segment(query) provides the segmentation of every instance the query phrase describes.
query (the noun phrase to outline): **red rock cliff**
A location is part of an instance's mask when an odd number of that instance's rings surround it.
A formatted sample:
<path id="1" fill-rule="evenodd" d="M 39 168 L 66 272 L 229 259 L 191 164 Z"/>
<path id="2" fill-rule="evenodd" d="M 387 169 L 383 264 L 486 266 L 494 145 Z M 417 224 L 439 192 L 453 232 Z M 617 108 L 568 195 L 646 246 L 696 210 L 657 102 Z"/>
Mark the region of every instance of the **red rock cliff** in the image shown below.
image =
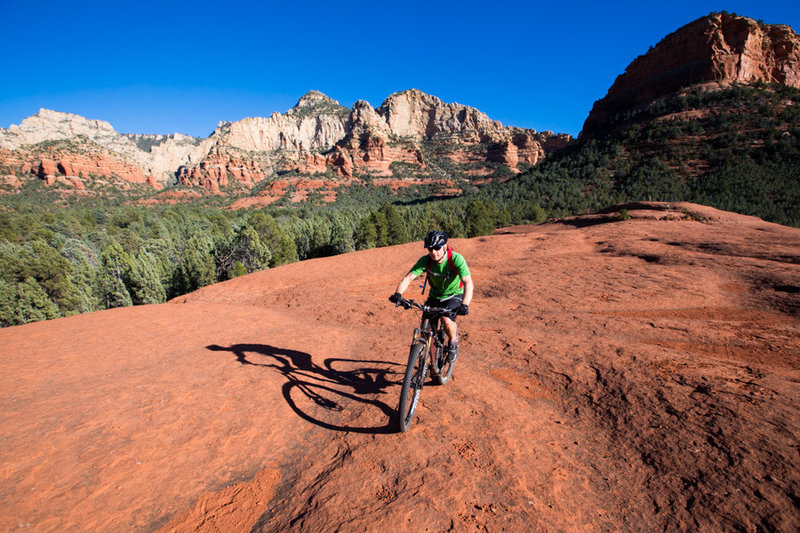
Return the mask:
<path id="1" fill-rule="evenodd" d="M 640 106 L 689 86 L 709 83 L 730 84 L 735 82 L 746 83 L 759 81 L 781 83 L 800 89 L 800 38 L 789 26 L 764 24 L 735 14 L 712 13 L 689 24 L 667 36 L 646 54 L 635 59 L 617 79 L 604 98 L 596 102 L 584 125 L 583 134 L 601 127 L 621 111 Z"/>

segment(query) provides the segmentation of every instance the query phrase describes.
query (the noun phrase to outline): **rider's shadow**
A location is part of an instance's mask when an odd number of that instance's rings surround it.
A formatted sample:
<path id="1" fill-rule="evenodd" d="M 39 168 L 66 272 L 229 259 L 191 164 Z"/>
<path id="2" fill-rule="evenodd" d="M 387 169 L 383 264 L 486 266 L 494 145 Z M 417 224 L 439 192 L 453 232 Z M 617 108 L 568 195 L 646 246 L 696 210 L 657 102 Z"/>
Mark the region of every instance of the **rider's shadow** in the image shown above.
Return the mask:
<path id="1" fill-rule="evenodd" d="M 384 402 L 377 399 L 377 395 L 386 394 L 386 389 L 397 384 L 398 380 L 390 380 L 399 374 L 394 368 L 403 366 L 392 362 L 336 358 L 327 358 L 321 366 L 315 364 L 308 353 L 261 344 L 236 344 L 228 347 L 209 345 L 207 349 L 213 351 L 224 351 L 233 353 L 242 365 L 252 365 L 275 369 L 287 379 L 282 388 L 283 395 L 289 407 L 302 418 L 321 427 L 332 430 L 374 434 L 394 432 L 396 411 Z M 371 427 L 349 425 L 347 416 L 357 411 L 351 407 L 359 404 L 376 407 L 385 414 L 386 425 Z M 299 404 L 304 397 L 312 401 L 307 408 Z"/>

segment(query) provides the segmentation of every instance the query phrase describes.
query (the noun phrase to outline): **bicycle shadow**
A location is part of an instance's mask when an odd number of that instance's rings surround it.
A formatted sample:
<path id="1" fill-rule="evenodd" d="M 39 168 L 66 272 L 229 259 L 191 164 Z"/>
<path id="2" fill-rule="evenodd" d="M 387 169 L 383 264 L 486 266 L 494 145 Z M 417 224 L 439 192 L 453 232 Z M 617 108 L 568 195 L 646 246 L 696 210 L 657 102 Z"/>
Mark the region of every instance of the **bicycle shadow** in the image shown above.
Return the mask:
<path id="1" fill-rule="evenodd" d="M 400 374 L 392 368 L 405 366 L 393 362 L 337 358 L 327 358 L 321 367 L 314 363 L 310 354 L 290 349 L 279 348 L 264 344 L 236 344 L 228 347 L 210 345 L 205 348 L 211 351 L 224 351 L 233 353 L 241 365 L 252 365 L 275 369 L 287 379 L 282 388 L 283 396 L 290 408 L 304 420 L 330 430 L 372 434 L 396 433 L 396 409 L 373 396 L 387 393 L 386 389 L 400 383 L 389 377 Z M 387 423 L 383 426 L 373 427 L 347 425 L 346 400 L 380 409 L 386 415 Z M 312 402 L 309 407 L 300 406 L 304 397 Z M 350 369 L 336 369 L 337 366 L 354 366 Z M 259 362 L 263 357 L 275 362 Z M 339 423 L 333 420 L 339 418 Z"/>

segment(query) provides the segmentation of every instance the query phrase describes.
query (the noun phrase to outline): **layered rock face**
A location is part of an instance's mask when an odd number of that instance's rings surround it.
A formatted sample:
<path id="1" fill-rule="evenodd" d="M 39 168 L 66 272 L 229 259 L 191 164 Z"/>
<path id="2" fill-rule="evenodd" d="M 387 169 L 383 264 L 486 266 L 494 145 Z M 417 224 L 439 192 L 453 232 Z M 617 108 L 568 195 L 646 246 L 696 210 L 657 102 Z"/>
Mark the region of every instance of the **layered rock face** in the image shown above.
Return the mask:
<path id="1" fill-rule="evenodd" d="M 420 143 L 437 143 L 442 155 L 454 162 L 479 164 L 489 162 L 497 162 L 505 164 L 515 171 L 520 162 L 535 165 L 548 153 L 566 144 L 570 138 L 566 135 L 555 135 L 550 132 L 538 133 L 533 130 L 503 126 L 476 109 L 458 104 L 447 104 L 435 97 L 416 90 L 410 90 L 392 95 L 374 112 L 365 101 L 354 105 L 353 125 L 349 135 L 341 145 L 342 151 L 347 153 L 355 168 L 383 163 L 399 160 L 424 164 Z M 392 141 L 399 139 L 411 140 L 400 152 L 389 150 L 388 157 L 383 147 L 400 144 Z M 356 144 L 355 139 L 363 141 Z"/>
<path id="2" fill-rule="evenodd" d="M 117 176 L 123 180 L 135 183 L 148 183 L 158 186 L 174 183 L 174 173 L 179 166 L 203 158 L 211 145 L 206 141 L 179 134 L 171 135 L 120 135 L 108 122 L 88 119 L 77 115 L 42 109 L 38 113 L 7 129 L 0 129 L 0 163 L 9 166 L 16 160 L 25 161 L 19 170 L 30 168 L 41 178 L 51 180 L 58 175 L 70 178 L 88 179 L 90 175 L 106 177 Z M 54 172 L 47 171 L 52 165 L 47 162 L 54 162 Z M 37 169 L 37 162 L 44 163 L 43 169 Z"/>
<path id="3" fill-rule="evenodd" d="M 300 99 L 296 106 L 284 114 L 274 113 L 268 118 L 260 117 L 248 118 L 232 123 L 223 123 L 212 135 L 213 143 L 217 150 L 224 148 L 232 148 L 246 151 L 267 152 L 285 151 L 289 153 L 326 151 L 345 136 L 349 110 L 318 91 L 311 91 Z"/>
<path id="4" fill-rule="evenodd" d="M 519 163 L 534 165 L 548 153 L 566 144 L 571 137 L 548 132 L 540 133 L 528 129 L 505 127 L 474 108 L 457 104 L 448 104 L 433 96 L 414 89 L 391 95 L 377 110 L 365 101 L 359 101 L 349 110 L 321 93 L 313 91 L 304 96 L 293 109 L 284 114 L 275 113 L 268 118 L 254 118 L 220 126 L 211 137 L 213 144 L 208 157 L 216 160 L 220 157 L 227 158 L 226 168 L 239 167 L 246 156 L 257 166 L 255 173 L 266 176 L 289 173 L 305 175 L 333 171 L 343 179 L 352 179 L 360 173 L 382 178 L 393 176 L 392 163 L 405 163 L 424 173 L 429 166 L 422 145 L 433 143 L 437 145 L 437 157 L 459 164 L 478 166 L 477 174 L 487 174 L 491 163 L 507 164 L 515 172 Z M 229 172 L 224 176 L 204 170 L 208 162 L 204 160 L 178 169 L 178 183 L 217 190 L 235 180 L 245 187 L 252 186 L 252 175 Z"/>
<path id="5" fill-rule="evenodd" d="M 148 183 L 157 187 L 179 184 L 219 193 L 232 186 L 249 189 L 264 179 L 290 173 L 280 182 L 295 186 L 318 182 L 327 187 L 326 198 L 339 181 L 348 182 L 362 174 L 391 179 L 392 186 L 401 187 L 418 178 L 396 176 L 391 164 L 401 163 L 429 181 L 441 181 L 451 184 L 453 177 L 438 164 L 446 160 L 462 176 L 484 177 L 503 163 L 515 171 L 520 163 L 532 165 L 569 141 L 570 136 L 503 126 L 472 107 L 446 103 L 416 89 L 391 95 L 377 110 L 360 100 L 350 110 L 316 90 L 308 93 L 287 113 L 223 123 L 205 140 L 176 134 L 168 136 L 118 134 L 109 123 L 45 109 L 6 130 L 0 129 L 0 164 L 18 174 L 38 177 L 49 183 L 60 182 L 80 187 L 90 177 L 117 177 L 131 183 Z M 312 180 L 307 178 L 332 171 L 336 179 Z M 424 151 L 435 145 L 435 154 Z"/>
<path id="6" fill-rule="evenodd" d="M 660 97 L 674 93 L 684 88 L 702 84 L 728 85 L 733 83 L 774 82 L 800 88 L 800 38 L 789 26 L 763 24 L 748 18 L 726 13 L 713 13 L 689 24 L 667 36 L 646 54 L 635 59 L 617 79 L 604 98 L 596 102 L 584 125 L 581 136 L 601 128 L 619 112 L 645 105 Z"/>

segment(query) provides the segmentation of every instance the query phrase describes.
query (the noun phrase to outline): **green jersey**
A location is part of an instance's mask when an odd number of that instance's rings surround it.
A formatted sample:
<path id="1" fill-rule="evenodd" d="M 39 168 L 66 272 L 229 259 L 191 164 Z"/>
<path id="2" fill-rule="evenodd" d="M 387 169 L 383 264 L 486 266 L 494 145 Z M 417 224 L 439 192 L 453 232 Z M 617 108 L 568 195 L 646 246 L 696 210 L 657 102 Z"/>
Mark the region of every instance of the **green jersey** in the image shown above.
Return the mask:
<path id="1" fill-rule="evenodd" d="M 428 255 L 422 256 L 415 264 L 410 271 L 414 276 L 418 276 L 427 271 L 430 262 L 430 273 L 428 277 L 428 282 L 431 288 L 430 297 L 441 300 L 446 299 L 464 292 L 460 281 L 465 277 L 470 276 L 470 272 L 463 256 L 453 250 L 451 260 L 455 270 L 453 272 L 448 265 L 448 260 L 446 254 L 443 261 L 439 263 L 434 262 Z"/>

